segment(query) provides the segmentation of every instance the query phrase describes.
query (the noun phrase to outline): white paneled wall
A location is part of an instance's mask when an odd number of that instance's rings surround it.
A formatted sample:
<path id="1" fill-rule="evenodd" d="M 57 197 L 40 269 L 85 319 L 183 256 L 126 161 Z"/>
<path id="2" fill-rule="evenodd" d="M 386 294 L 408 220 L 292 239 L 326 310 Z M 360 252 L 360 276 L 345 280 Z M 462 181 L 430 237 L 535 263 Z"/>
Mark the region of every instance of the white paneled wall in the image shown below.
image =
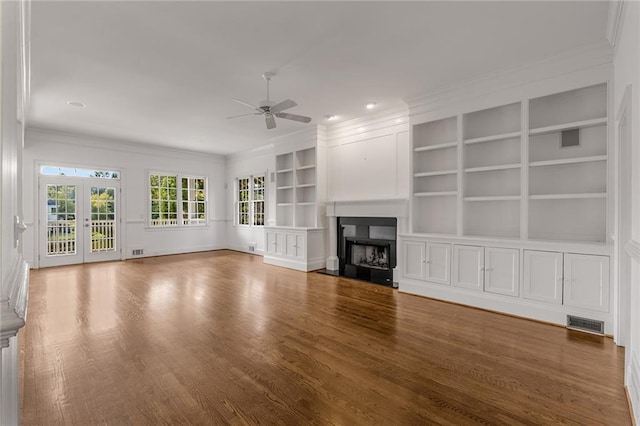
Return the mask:
<path id="1" fill-rule="evenodd" d="M 409 198 L 409 139 L 408 112 L 402 109 L 383 112 L 373 116 L 336 124 L 328 128 L 327 134 L 328 156 L 328 187 L 327 200 L 332 201 L 345 201 L 375 199 Z"/>

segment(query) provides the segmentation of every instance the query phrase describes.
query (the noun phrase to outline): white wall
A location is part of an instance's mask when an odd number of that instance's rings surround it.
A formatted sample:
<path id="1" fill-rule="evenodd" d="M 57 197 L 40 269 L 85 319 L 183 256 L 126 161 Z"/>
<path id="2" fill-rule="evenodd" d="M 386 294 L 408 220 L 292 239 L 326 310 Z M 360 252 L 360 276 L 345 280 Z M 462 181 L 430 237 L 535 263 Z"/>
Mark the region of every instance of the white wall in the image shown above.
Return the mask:
<path id="1" fill-rule="evenodd" d="M 111 170 L 119 170 L 121 174 L 121 187 L 123 196 L 120 214 L 122 218 L 123 258 L 130 258 L 133 249 L 143 249 L 145 256 L 192 252 L 226 248 L 225 209 L 226 202 L 225 187 L 225 160 L 220 156 L 152 147 L 121 141 L 101 139 L 96 137 L 29 128 L 26 135 L 24 155 L 24 209 L 25 221 L 30 225 L 25 237 L 25 257 L 36 267 L 38 250 L 37 227 L 39 202 L 37 189 L 39 166 L 43 164 L 71 166 Z M 148 228 L 148 171 L 166 172 L 208 177 L 208 224 L 204 227 Z"/>
<path id="2" fill-rule="evenodd" d="M 14 229 L 14 217 L 21 217 L 20 198 L 21 187 L 20 168 L 23 140 L 23 126 L 18 120 L 27 101 L 27 94 L 23 89 L 23 76 L 25 72 L 20 63 L 19 58 L 26 44 L 20 35 L 22 21 L 20 12 L 23 5 L 17 2 L 0 2 L 0 36 L 2 59 L 0 74 L 0 207 L 1 214 L 0 229 L 0 397 L 0 425 L 15 425 L 19 423 L 18 343 L 15 335 L 18 329 L 24 325 L 28 274 L 26 265 L 23 261 L 20 237 L 16 243 Z"/>
<path id="3" fill-rule="evenodd" d="M 255 248 L 254 253 L 264 255 L 264 231 L 262 227 L 256 227 L 237 225 L 235 219 L 236 179 L 261 174 L 265 174 L 266 189 L 265 193 L 266 205 L 266 214 L 265 223 L 269 225 L 275 224 L 275 183 L 271 179 L 271 174 L 275 168 L 275 157 L 273 143 L 260 148 L 227 157 L 226 168 L 227 172 L 226 179 L 227 186 L 226 197 L 226 214 L 227 244 L 228 248 L 239 251 L 250 252 L 249 248 L 250 244 Z"/>
<path id="4" fill-rule="evenodd" d="M 630 295 L 629 335 L 626 342 L 625 383 L 629 391 L 629 397 L 633 410 L 633 416 L 636 423 L 640 423 L 640 268 L 640 201 L 640 154 L 640 122 L 638 115 L 640 107 L 640 6 L 637 2 L 628 2 L 623 6 L 617 40 L 615 40 L 614 60 L 614 87 L 613 114 L 618 114 L 621 103 L 628 85 L 633 85 L 630 92 L 631 98 L 631 155 L 632 159 L 631 180 L 631 211 L 619 212 L 625 215 L 632 215 L 631 245 L 636 250 L 628 250 L 634 255 L 631 264 L 630 283 L 619 282 L 621 287 L 628 286 Z M 628 254 L 622 249 L 618 255 L 618 259 Z M 625 170 L 618 169 L 618 176 L 624 176 Z M 619 235 L 625 240 L 630 236 Z M 628 245 L 626 241 L 621 241 L 623 246 Z M 615 139 L 618 140 L 617 125 Z M 621 327 L 628 326 L 623 323 Z"/>
<path id="5" fill-rule="evenodd" d="M 397 109 L 333 125 L 327 128 L 327 162 L 328 176 L 327 201 L 344 201 L 380 199 L 409 198 L 409 136 L 408 109 Z"/>

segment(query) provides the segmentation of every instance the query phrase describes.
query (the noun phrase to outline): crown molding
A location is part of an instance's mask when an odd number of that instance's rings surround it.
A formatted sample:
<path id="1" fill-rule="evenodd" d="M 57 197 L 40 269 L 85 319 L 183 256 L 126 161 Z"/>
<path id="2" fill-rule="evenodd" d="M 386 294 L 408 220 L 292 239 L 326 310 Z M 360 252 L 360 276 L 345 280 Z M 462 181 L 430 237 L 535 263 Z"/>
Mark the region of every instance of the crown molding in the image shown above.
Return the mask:
<path id="1" fill-rule="evenodd" d="M 610 0 L 609 5 L 608 18 L 607 22 L 606 37 L 610 44 L 614 47 L 617 45 L 620 36 L 624 13 L 627 1 L 621 0 Z"/>
<path id="2" fill-rule="evenodd" d="M 99 136 L 38 127 L 28 127 L 26 130 L 26 142 L 48 143 L 53 142 L 78 146 L 126 152 L 129 154 L 134 153 L 146 155 L 155 155 L 173 158 L 179 157 L 180 158 L 194 160 L 202 160 L 205 156 L 211 161 L 218 163 L 224 163 L 225 157 L 222 155 L 188 150 L 178 149 L 149 144 Z"/>

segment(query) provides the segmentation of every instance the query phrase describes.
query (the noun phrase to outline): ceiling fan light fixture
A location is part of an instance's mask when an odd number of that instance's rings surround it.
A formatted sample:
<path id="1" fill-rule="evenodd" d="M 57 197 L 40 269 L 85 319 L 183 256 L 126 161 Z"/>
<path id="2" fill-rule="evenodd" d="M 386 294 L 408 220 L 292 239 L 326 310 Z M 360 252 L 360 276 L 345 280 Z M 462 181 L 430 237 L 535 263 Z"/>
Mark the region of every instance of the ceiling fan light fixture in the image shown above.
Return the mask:
<path id="1" fill-rule="evenodd" d="M 339 117 L 336 115 L 325 115 L 324 117 L 326 121 L 334 121 Z"/>

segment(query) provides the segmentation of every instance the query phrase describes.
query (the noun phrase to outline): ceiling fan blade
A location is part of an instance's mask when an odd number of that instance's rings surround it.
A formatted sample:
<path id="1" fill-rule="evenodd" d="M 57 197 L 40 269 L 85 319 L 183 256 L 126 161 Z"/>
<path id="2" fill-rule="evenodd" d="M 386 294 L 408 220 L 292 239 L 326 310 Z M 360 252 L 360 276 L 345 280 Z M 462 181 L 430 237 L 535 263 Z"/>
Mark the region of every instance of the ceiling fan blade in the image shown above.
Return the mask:
<path id="1" fill-rule="evenodd" d="M 238 99 L 232 98 L 233 101 L 238 103 L 256 110 L 262 112 L 262 110 L 256 106 L 243 101 Z"/>
<path id="2" fill-rule="evenodd" d="M 297 106 L 296 102 L 290 99 L 287 99 L 275 105 L 270 108 L 271 112 L 276 113 L 280 112 L 293 107 Z"/>
<path id="3" fill-rule="evenodd" d="M 254 113 L 244 114 L 227 117 L 225 118 L 228 119 L 232 119 L 242 117 L 258 115 L 261 115 L 261 113 L 256 113 L 258 112 Z"/>
<path id="4" fill-rule="evenodd" d="M 297 121 L 305 123 L 309 123 L 312 119 L 309 117 L 293 114 L 280 112 L 275 114 L 278 118 L 280 118 Z"/>
<path id="5" fill-rule="evenodd" d="M 265 120 L 267 128 L 267 129 L 271 129 L 276 128 L 276 123 L 273 115 L 269 114 L 265 115 Z"/>

